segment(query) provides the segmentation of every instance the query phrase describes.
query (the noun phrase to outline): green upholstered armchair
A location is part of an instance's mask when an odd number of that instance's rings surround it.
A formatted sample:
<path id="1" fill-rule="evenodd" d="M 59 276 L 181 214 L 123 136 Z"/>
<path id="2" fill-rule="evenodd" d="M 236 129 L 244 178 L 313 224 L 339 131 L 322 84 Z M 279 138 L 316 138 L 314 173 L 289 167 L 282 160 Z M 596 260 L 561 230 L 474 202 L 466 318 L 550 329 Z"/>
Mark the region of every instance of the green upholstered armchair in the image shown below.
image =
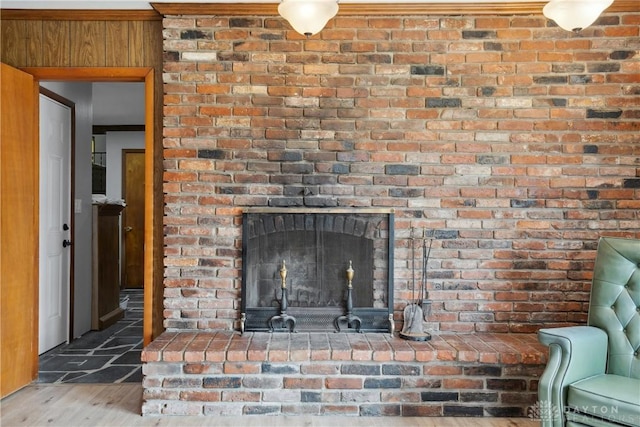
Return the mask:
<path id="1" fill-rule="evenodd" d="M 640 426 L 640 240 L 602 237 L 599 241 L 593 276 L 587 326 L 566 327 L 540 330 L 538 336 L 540 342 L 548 346 L 550 351 L 548 364 L 540 380 L 538 408 L 543 427 L 578 426 Z"/>

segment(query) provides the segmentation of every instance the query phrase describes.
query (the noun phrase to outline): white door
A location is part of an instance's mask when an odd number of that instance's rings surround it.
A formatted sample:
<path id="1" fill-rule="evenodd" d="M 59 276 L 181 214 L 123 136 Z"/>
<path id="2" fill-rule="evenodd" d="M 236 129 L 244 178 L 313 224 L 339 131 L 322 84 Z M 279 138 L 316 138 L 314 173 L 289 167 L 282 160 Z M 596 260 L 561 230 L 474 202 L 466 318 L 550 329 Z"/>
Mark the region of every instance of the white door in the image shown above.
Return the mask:
<path id="1" fill-rule="evenodd" d="M 40 94 L 40 217 L 39 227 L 40 231 L 39 278 L 39 355 L 63 343 L 68 341 L 69 321 L 70 247 L 70 189 L 71 123 L 71 108 Z"/>

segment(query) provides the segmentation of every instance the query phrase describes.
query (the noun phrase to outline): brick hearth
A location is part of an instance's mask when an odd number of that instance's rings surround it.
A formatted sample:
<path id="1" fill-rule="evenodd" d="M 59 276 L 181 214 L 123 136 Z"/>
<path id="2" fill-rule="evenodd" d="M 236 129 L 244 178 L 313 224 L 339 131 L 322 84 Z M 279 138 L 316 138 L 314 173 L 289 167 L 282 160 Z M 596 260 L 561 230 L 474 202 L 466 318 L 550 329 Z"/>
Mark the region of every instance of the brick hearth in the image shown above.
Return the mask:
<path id="1" fill-rule="evenodd" d="M 548 351 L 537 342 L 535 334 L 437 334 L 428 342 L 407 341 L 385 334 L 289 333 L 245 333 L 220 331 L 216 332 L 165 332 L 143 351 L 144 394 L 143 415 L 251 415 L 256 414 L 398 416 L 526 416 L 528 408 L 535 403 L 538 379 L 543 370 Z"/>

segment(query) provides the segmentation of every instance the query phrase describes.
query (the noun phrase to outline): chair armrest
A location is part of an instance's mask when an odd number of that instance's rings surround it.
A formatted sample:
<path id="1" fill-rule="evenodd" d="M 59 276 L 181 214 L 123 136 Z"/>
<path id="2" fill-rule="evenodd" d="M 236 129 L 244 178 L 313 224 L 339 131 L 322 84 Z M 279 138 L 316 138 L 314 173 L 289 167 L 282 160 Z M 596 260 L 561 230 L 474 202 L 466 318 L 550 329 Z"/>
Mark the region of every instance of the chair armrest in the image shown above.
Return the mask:
<path id="1" fill-rule="evenodd" d="M 549 360 L 540 380 L 538 392 L 542 427 L 563 427 L 564 408 L 566 401 L 568 386 L 578 380 L 605 373 L 608 338 L 606 333 L 601 329 L 589 326 L 574 326 L 539 330 L 538 338 L 541 343 L 549 347 Z"/>

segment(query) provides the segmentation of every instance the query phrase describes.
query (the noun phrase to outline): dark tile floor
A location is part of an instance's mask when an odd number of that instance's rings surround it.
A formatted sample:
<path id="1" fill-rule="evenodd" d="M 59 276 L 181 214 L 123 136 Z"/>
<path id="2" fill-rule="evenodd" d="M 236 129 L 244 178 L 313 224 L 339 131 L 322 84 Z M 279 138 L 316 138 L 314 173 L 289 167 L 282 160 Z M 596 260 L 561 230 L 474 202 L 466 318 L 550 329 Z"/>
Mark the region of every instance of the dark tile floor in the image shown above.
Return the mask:
<path id="1" fill-rule="evenodd" d="M 142 290 L 122 290 L 121 298 L 129 297 L 124 318 L 102 331 L 91 331 L 70 343 L 59 346 L 41 355 L 39 362 L 39 383 L 102 383 L 142 382 L 142 377 L 140 356 L 143 344 L 143 294 Z"/>

